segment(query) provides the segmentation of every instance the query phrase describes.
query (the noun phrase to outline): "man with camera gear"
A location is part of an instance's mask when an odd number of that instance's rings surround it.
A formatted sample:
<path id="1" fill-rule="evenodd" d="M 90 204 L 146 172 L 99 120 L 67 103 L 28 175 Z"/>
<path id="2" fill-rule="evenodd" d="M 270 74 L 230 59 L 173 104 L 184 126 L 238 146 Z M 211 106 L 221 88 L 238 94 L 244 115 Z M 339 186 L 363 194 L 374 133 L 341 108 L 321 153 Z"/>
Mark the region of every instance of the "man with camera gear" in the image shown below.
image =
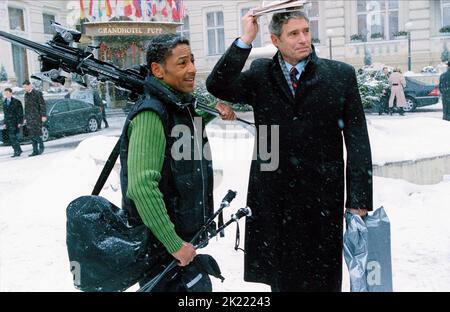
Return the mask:
<path id="1" fill-rule="evenodd" d="M 194 246 L 189 242 L 213 212 L 212 184 L 213 180 L 211 158 L 202 150 L 208 140 L 202 136 L 205 127 L 197 128 L 193 118 L 198 117 L 195 111 L 195 98 L 190 94 L 193 90 L 196 72 L 193 56 L 187 39 L 173 34 L 164 34 L 151 38 L 147 53 L 147 62 L 150 72 L 145 85 L 145 95 L 135 103 L 127 117 L 121 137 L 121 181 L 123 196 L 123 206 L 129 213 L 132 220 L 137 223 L 143 223 L 151 230 L 151 254 L 155 263 L 166 257 L 175 258 L 181 267 L 187 266 L 193 261 L 196 254 Z M 153 291 L 179 291 L 179 281 L 165 281 Z M 175 147 L 176 139 L 186 139 L 190 143 L 188 151 L 183 151 L 181 159 L 175 154 L 179 152 Z M 221 112 L 223 119 L 235 119 L 234 111 L 223 103 L 215 107 Z M 190 130 L 189 137 L 174 138 L 171 134 L 176 127 Z M 150 271 L 148 279 L 153 276 Z"/>

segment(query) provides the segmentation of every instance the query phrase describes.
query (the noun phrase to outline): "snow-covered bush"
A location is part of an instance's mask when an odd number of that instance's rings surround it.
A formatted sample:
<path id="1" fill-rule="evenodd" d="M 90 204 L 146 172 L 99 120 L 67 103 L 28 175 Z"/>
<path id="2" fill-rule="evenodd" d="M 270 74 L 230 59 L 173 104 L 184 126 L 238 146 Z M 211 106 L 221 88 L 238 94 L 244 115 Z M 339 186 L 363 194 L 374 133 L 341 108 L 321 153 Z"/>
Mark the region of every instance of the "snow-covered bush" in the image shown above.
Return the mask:
<path id="1" fill-rule="evenodd" d="M 389 89 L 388 78 L 383 72 L 379 70 L 375 70 L 371 67 L 366 66 L 358 71 L 357 77 L 358 85 L 364 109 L 369 109 L 377 106 L 382 99 L 387 93 Z"/>
<path id="2" fill-rule="evenodd" d="M 437 71 L 433 66 L 428 66 L 424 67 L 421 71 L 421 73 L 430 73 L 434 74 L 438 72 Z"/>
<path id="3" fill-rule="evenodd" d="M 441 61 L 445 63 L 448 63 L 446 62 L 450 61 L 450 53 L 446 44 L 444 44 L 443 51 L 441 55 Z"/>
<path id="4" fill-rule="evenodd" d="M 198 83 L 195 87 L 193 91 L 194 96 L 197 100 L 198 103 L 205 105 L 211 108 L 215 108 L 218 101 L 222 102 L 231 106 L 235 112 L 242 111 L 252 111 L 251 106 L 244 104 L 234 104 L 218 99 L 208 92 L 205 85 L 202 83 Z M 199 115 L 203 117 L 205 124 L 215 117 L 199 109 L 197 112 Z"/>

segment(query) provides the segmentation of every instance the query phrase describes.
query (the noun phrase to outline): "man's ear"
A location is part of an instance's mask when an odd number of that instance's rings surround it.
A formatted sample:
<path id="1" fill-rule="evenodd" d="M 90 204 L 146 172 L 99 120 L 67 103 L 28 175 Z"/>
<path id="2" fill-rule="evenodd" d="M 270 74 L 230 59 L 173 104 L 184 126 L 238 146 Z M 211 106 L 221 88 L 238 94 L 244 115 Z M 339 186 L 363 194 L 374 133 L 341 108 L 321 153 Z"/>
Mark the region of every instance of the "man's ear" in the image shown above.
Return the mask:
<path id="1" fill-rule="evenodd" d="M 154 76 L 159 79 L 163 79 L 164 75 L 164 70 L 162 65 L 158 63 L 154 62 L 152 62 L 150 68 L 153 75 Z"/>
<path id="2" fill-rule="evenodd" d="M 279 38 L 273 34 L 271 34 L 271 40 L 274 46 L 278 48 Z"/>

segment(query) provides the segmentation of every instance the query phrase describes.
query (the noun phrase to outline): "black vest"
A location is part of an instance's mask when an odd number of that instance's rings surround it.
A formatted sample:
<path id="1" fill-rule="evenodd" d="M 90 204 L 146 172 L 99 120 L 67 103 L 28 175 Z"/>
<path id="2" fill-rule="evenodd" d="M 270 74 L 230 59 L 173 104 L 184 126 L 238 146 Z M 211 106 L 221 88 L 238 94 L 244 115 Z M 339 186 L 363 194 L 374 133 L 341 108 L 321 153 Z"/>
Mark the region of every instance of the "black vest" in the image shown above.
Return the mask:
<path id="1" fill-rule="evenodd" d="M 150 78 L 146 80 L 145 94 L 135 104 L 127 117 L 121 137 L 121 146 L 120 150 L 121 170 L 122 207 L 127 210 L 132 221 L 137 224 L 143 223 L 132 200 L 126 197 L 128 181 L 128 170 L 127 161 L 129 142 L 127 133 L 130 122 L 136 115 L 144 111 L 154 111 L 160 118 L 164 127 L 166 142 L 165 157 L 159 185 L 170 219 L 174 223 L 177 234 L 185 241 L 190 241 L 195 234 L 213 213 L 213 175 L 211 158 L 208 148 L 208 155 L 203 151 L 208 139 L 203 138 L 204 126 L 194 125 L 194 117 L 198 117 L 194 109 L 195 99 L 188 95 L 186 103 L 182 103 L 178 97 L 154 79 Z M 175 160 L 171 153 L 172 146 L 177 142 L 177 138 L 171 136 L 172 129 L 176 126 L 180 126 L 185 130 L 190 129 L 189 141 L 191 146 L 190 159 Z M 188 140 L 184 136 L 182 140 Z"/>

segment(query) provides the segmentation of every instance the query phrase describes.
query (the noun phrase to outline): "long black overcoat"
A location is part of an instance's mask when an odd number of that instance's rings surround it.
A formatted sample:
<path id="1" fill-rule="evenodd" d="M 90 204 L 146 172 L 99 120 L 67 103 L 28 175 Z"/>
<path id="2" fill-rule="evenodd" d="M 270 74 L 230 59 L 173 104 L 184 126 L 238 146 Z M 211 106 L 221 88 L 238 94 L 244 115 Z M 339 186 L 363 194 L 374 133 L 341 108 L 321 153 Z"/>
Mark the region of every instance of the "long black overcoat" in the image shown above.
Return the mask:
<path id="1" fill-rule="evenodd" d="M 247 203 L 253 209 L 253 217 L 246 220 L 245 245 L 246 249 L 244 279 L 251 282 L 260 282 L 277 286 L 280 291 L 339 291 L 341 287 L 342 265 L 342 243 L 345 181 L 346 185 L 346 207 L 372 209 L 372 168 L 371 153 L 365 117 L 357 84 L 354 68 L 341 62 L 318 58 L 313 50 L 294 97 L 282 72 L 277 55 L 272 59 L 258 59 L 252 62 L 249 70 L 242 71 L 250 51 L 232 44 L 216 65 L 207 80 L 207 89 L 218 98 L 232 102 L 250 104 L 253 108 L 260 141 L 265 139 L 261 125 L 276 126 L 267 135 L 268 147 L 273 146 L 271 160 L 261 153 L 266 148 L 258 147 L 258 158 L 252 162 Z M 277 140 L 279 144 L 279 163 L 275 170 L 265 171 L 260 166 L 268 163 L 276 164 L 274 153 L 278 150 Z M 344 167 L 344 140 L 346 149 L 347 162 Z M 277 126 L 280 132 L 276 139 Z"/>
<path id="2" fill-rule="evenodd" d="M 24 102 L 25 100 L 25 116 L 27 128 L 30 137 L 37 137 L 42 135 L 42 117 L 47 116 L 46 108 L 46 104 L 44 100 L 42 92 L 32 88 L 32 91 L 28 93 L 25 93 Z"/>
<path id="3" fill-rule="evenodd" d="M 7 128 L 11 129 L 15 129 L 16 133 L 19 129 L 18 125 L 23 123 L 23 110 L 22 103 L 17 99 L 13 97 L 11 97 L 11 102 L 9 106 L 6 105 L 6 99 L 5 99 L 3 104 L 4 118 L 4 122 Z"/>
<path id="4" fill-rule="evenodd" d="M 440 80 L 439 87 L 441 93 L 443 106 L 443 119 L 446 120 L 450 121 L 450 69 L 444 73 L 440 76 Z"/>

